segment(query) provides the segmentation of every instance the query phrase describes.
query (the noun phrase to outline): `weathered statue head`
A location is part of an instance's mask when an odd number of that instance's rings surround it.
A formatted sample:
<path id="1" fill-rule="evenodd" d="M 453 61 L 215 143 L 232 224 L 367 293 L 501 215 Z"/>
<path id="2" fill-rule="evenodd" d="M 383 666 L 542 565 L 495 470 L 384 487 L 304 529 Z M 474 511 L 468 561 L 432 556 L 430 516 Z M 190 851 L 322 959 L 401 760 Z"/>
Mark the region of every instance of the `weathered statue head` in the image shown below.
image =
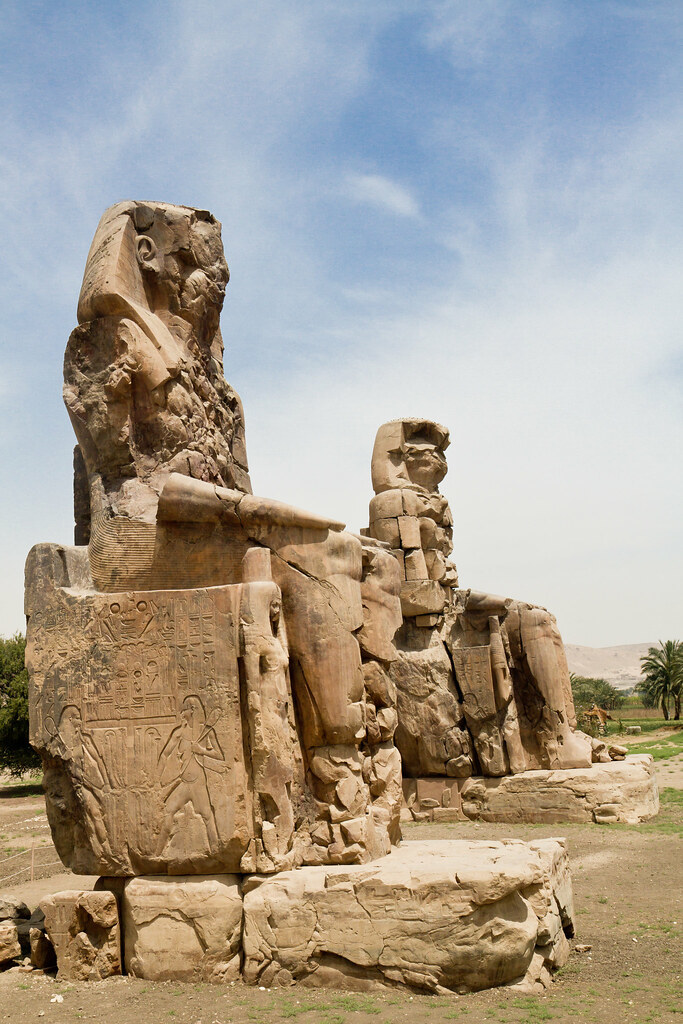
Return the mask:
<path id="1" fill-rule="evenodd" d="M 76 462 L 77 522 L 81 539 L 89 536 L 88 516 L 124 517 L 128 521 L 154 522 L 157 498 L 169 473 L 178 473 L 218 485 L 250 491 L 244 435 L 243 413 L 239 397 L 224 379 L 219 321 L 229 274 L 223 251 L 220 223 L 207 211 L 164 203 L 124 201 L 104 212 L 89 252 L 78 306 L 79 326 L 70 337 L 65 358 L 65 402 L 79 442 L 80 455 Z"/>
<path id="2" fill-rule="evenodd" d="M 439 484 L 447 474 L 447 465 L 444 453 L 449 444 L 449 433 L 446 428 L 432 421 L 414 418 L 391 421 L 381 426 L 377 433 L 372 459 L 372 483 L 376 494 L 390 489 L 411 487 L 430 492 L 437 492 Z"/>
<path id="3" fill-rule="evenodd" d="M 165 338 L 165 330 L 155 321 L 157 317 L 168 327 L 169 318 L 176 316 L 186 321 L 192 328 L 195 341 L 201 346 L 212 345 L 217 333 L 229 272 L 223 253 L 220 223 L 207 211 L 167 204 L 126 201 L 109 208 L 102 216 L 89 253 L 78 308 L 78 321 L 83 323 L 99 317 L 119 314 L 129 316 L 151 336 L 156 330 Z"/>

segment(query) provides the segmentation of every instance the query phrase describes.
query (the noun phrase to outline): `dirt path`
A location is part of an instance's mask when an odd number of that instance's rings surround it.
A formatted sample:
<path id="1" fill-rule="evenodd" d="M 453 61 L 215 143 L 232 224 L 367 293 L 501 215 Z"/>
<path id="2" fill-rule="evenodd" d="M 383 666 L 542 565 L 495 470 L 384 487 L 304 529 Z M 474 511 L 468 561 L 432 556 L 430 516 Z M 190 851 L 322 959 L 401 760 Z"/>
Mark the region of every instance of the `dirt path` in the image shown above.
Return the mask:
<path id="1" fill-rule="evenodd" d="M 603 1024 L 678 1024 L 683 1021 L 682 957 L 683 885 L 683 790 L 664 788 L 661 814 L 645 826 L 533 826 L 477 825 L 470 822 L 451 825 L 406 825 L 405 839 L 470 838 L 536 838 L 561 834 L 568 837 L 573 874 L 577 917 L 577 943 L 592 945 L 590 952 L 574 953 L 549 992 L 541 997 L 527 997 L 502 989 L 463 996 L 438 997 L 413 995 L 395 989 L 372 995 L 306 989 L 298 985 L 286 990 L 261 991 L 238 984 L 225 987 L 144 982 L 124 977 L 94 984 L 61 982 L 37 973 L 22 974 L 11 971 L 0 975 L 0 1020 L 72 1024 L 79 1020 L 110 1024 L 273 1024 L 292 1018 L 301 1018 L 301 1024 L 406 1024 L 419 1021 L 429 1024 L 496 1022 L 514 1024 L 597 1022 Z M 74 875 L 47 879 L 47 891 L 80 885 Z M 666 785 L 666 772 L 658 765 L 662 780 Z M 50 1002 L 59 993 L 64 1002 Z M 26 892 L 27 886 L 17 886 L 16 892 Z"/>

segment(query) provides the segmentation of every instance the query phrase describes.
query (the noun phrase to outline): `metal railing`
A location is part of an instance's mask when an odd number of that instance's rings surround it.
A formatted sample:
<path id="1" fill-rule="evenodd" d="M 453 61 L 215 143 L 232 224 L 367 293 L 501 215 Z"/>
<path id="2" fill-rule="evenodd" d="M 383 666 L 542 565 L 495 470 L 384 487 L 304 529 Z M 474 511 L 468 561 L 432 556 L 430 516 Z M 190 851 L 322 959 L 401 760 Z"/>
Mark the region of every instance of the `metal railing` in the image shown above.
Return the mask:
<path id="1" fill-rule="evenodd" d="M 33 881 L 37 873 L 54 866 L 63 864 L 60 859 L 46 861 L 42 859 L 45 854 L 54 857 L 55 851 L 53 846 L 36 847 L 33 842 L 30 848 L 9 856 L 0 860 L 0 886 L 5 885 L 25 874 L 27 877 L 23 881 Z M 25 864 L 19 868 L 17 862 L 22 858 L 26 860 Z M 8 874 L 4 873 L 8 867 L 14 869 L 18 866 L 18 870 L 13 870 Z"/>

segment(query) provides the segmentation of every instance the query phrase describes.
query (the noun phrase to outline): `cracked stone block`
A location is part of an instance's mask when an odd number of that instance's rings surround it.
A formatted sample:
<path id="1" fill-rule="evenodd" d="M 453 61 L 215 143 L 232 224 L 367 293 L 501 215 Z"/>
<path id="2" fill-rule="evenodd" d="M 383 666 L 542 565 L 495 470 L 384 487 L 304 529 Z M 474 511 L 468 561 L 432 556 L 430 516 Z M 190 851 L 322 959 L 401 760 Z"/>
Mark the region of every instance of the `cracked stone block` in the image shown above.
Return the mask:
<path id="1" fill-rule="evenodd" d="M 0 921 L 0 964 L 4 964 L 20 956 L 21 952 L 16 923 L 10 920 Z"/>
<path id="2" fill-rule="evenodd" d="M 168 980 L 228 982 L 239 978 L 242 916 L 242 901 L 238 875 L 215 875 L 211 876 L 150 876 L 133 878 L 126 883 L 122 899 L 122 914 L 126 971 L 132 976 L 152 980 Z"/>
<path id="3" fill-rule="evenodd" d="M 56 957 L 54 947 L 43 927 L 31 927 L 29 932 L 30 944 L 30 954 L 31 964 L 38 969 L 46 969 L 52 967 L 56 964 Z"/>
<path id="4" fill-rule="evenodd" d="M 572 927 L 566 850 L 561 842 L 550 840 L 543 843 L 446 841 L 405 843 L 386 857 L 367 865 L 310 867 L 244 883 L 244 980 L 252 984 L 275 984 L 281 974 L 308 984 L 367 988 L 374 985 L 392 983 L 429 991 L 470 991 L 523 980 L 535 964 L 534 955 L 541 956 L 547 974 L 562 954 L 565 929 Z"/>
<path id="5" fill-rule="evenodd" d="M 559 823 L 564 822 L 618 822 L 636 824 L 654 817 L 659 811 L 658 789 L 652 756 L 646 755 L 630 755 L 626 760 L 594 764 L 589 768 L 537 770 L 497 779 L 480 777 L 464 780 L 460 789 L 465 816 L 493 822 Z"/>
<path id="6" fill-rule="evenodd" d="M 79 980 L 98 980 L 121 973 L 120 935 L 118 910 L 115 896 L 109 892 L 77 891 L 63 891 L 51 895 L 42 900 L 40 906 L 45 915 L 45 930 L 55 952 L 60 979 Z"/>

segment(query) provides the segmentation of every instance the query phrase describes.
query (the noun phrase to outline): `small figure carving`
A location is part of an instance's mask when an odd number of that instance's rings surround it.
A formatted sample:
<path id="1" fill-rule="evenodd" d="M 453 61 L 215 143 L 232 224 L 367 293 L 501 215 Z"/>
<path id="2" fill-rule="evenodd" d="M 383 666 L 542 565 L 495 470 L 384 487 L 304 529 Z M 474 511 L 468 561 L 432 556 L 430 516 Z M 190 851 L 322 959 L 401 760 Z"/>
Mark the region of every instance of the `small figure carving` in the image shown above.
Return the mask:
<path id="1" fill-rule="evenodd" d="M 260 580 L 243 583 L 240 611 L 240 643 L 243 662 L 254 791 L 257 797 L 254 808 L 263 851 L 256 859 L 256 870 L 263 870 L 262 855 L 270 862 L 266 869 L 281 868 L 288 864 L 287 855 L 291 848 L 294 831 L 294 814 L 291 795 L 295 772 L 296 735 L 288 673 L 289 660 L 279 587 L 263 578 L 270 570 L 269 552 L 254 550 L 255 555 L 266 556 L 268 565 L 259 572 Z"/>
<path id="2" fill-rule="evenodd" d="M 160 856 L 171 836 L 176 817 L 188 804 L 204 820 L 210 849 L 217 847 L 219 840 L 214 810 L 210 797 L 206 771 L 212 771 L 221 774 L 227 771 L 224 754 L 219 743 L 214 727 L 220 716 L 220 709 L 207 717 L 201 699 L 194 694 L 184 698 L 180 714 L 181 722 L 173 729 L 159 755 L 160 780 L 165 789 L 164 796 L 166 819 L 159 836 L 158 849 Z"/>
<path id="3" fill-rule="evenodd" d="M 105 792 L 111 789 L 111 781 L 103 759 L 88 731 L 84 730 L 80 709 L 74 705 L 67 704 L 63 707 L 55 733 L 65 758 L 71 762 L 72 777 L 76 785 L 77 794 L 85 807 L 87 818 L 95 834 L 96 842 L 103 854 L 112 854 L 102 813 L 102 802 Z"/>

